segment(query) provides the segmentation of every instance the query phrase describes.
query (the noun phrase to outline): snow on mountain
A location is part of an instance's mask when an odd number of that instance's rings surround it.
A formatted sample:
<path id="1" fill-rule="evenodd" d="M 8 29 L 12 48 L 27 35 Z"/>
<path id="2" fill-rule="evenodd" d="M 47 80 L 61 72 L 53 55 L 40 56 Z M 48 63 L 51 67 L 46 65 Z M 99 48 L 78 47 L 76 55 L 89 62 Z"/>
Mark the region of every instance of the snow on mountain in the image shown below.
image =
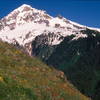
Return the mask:
<path id="1" fill-rule="evenodd" d="M 28 5 L 25 4 L 20 7 L 16 9 L 9 14 L 5 17 L 0 20 L 0 39 L 9 43 L 15 44 L 17 43 L 21 46 L 25 47 L 26 44 L 30 43 L 38 36 L 42 34 L 46 34 L 47 35 L 52 34 L 53 38 L 51 39 L 50 37 L 48 44 L 51 45 L 56 45 L 60 43 L 60 42 L 64 40 L 59 38 L 64 37 L 65 37 L 72 34 L 76 35 L 76 39 L 82 37 L 80 38 L 84 38 L 87 36 L 83 34 L 79 31 L 87 29 L 86 28 L 86 26 L 81 25 L 66 19 L 67 18 L 59 17 L 53 17 L 49 15 L 44 11 L 42 10 L 38 10 Z"/>

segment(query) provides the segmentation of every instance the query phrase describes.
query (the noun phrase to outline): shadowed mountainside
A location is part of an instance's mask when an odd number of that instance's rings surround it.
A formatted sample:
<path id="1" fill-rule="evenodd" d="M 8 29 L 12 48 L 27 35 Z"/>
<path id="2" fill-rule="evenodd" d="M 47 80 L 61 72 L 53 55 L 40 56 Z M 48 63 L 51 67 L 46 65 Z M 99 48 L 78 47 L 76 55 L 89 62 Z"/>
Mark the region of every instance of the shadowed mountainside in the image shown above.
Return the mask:
<path id="1" fill-rule="evenodd" d="M 92 97 L 93 99 L 94 100 L 99 100 L 100 98 L 100 65 L 100 33 L 96 31 L 87 29 L 86 31 L 82 31 L 84 35 L 85 34 L 87 34 L 89 36 L 86 38 L 73 39 L 74 35 L 67 37 L 64 40 L 54 51 L 52 55 L 51 55 L 47 61 L 48 64 L 52 66 L 55 66 L 56 69 L 60 69 L 60 70 L 64 71 L 68 79 L 69 80 L 83 93 L 88 96 Z"/>

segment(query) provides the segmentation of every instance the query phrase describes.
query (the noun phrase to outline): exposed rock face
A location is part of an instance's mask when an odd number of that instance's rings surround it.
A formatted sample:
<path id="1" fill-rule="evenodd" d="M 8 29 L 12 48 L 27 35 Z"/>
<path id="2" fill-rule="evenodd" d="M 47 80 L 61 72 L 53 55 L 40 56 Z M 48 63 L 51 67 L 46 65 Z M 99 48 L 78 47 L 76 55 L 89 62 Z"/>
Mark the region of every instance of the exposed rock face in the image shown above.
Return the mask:
<path id="1" fill-rule="evenodd" d="M 46 45 L 45 44 L 50 46 L 54 46 L 59 44 L 63 41 L 64 37 L 68 36 L 72 34 L 80 33 L 80 30 L 82 30 L 86 29 L 86 26 L 80 25 L 76 23 L 70 21 L 61 16 L 55 17 L 53 17 L 49 15 L 44 11 L 42 10 L 38 10 L 28 5 L 25 4 L 20 7 L 16 9 L 9 14 L 5 17 L 0 20 L 0 39 L 6 42 L 13 44 L 15 44 L 15 41 L 21 46 L 25 48 L 30 55 L 31 53 L 32 47 L 28 46 L 28 44 L 31 45 L 33 41 L 37 41 L 37 37 L 40 38 L 44 38 L 40 40 L 43 41 L 39 43 L 42 45 L 42 44 Z M 83 38 L 85 37 L 83 36 L 82 36 Z"/>
<path id="2" fill-rule="evenodd" d="M 87 38 L 87 34 L 83 34 L 81 31 L 86 29 L 87 28 L 95 30 L 100 31 L 99 29 L 95 29 L 84 26 L 66 19 L 60 15 L 57 17 L 53 17 L 48 14 L 44 11 L 42 10 L 38 10 L 28 5 L 25 4 L 20 7 L 16 9 L 9 14 L 5 17 L 0 20 L 0 40 L 7 42 L 11 44 L 18 45 L 24 48 L 24 49 L 30 56 L 35 55 L 43 59 L 47 60 L 48 58 L 59 44 L 68 36 L 74 35 L 74 38 L 73 36 L 72 40 L 76 40 L 80 38 Z M 46 52 L 43 52 L 44 51 Z"/>

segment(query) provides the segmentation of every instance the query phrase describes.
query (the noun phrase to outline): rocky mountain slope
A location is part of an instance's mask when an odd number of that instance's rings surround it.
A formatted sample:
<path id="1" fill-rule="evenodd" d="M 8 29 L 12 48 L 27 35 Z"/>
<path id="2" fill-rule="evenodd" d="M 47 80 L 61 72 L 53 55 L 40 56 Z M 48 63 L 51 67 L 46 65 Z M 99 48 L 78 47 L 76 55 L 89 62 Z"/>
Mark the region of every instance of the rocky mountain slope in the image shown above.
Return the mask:
<path id="1" fill-rule="evenodd" d="M 86 26 L 80 25 L 76 23 L 66 19 L 66 18 L 60 16 L 56 17 L 53 17 L 49 15 L 44 11 L 42 10 L 38 10 L 28 5 L 25 4 L 20 7 L 16 9 L 9 14 L 5 17 L 0 20 L 0 39 L 9 43 L 16 44 L 18 44 L 22 47 L 26 48 L 26 51 L 31 55 L 36 55 L 33 51 L 32 53 L 32 49 L 37 49 L 32 47 L 32 42 L 36 40 L 36 38 L 42 37 L 45 39 L 42 39 L 42 43 L 39 41 L 41 45 L 46 45 L 53 46 L 57 45 L 61 43 L 65 37 L 74 34 L 76 37 L 76 39 L 81 37 L 82 38 L 88 37 L 86 35 L 81 33 L 80 30 L 82 30 L 86 29 Z M 44 56 L 43 54 L 42 56 Z"/>

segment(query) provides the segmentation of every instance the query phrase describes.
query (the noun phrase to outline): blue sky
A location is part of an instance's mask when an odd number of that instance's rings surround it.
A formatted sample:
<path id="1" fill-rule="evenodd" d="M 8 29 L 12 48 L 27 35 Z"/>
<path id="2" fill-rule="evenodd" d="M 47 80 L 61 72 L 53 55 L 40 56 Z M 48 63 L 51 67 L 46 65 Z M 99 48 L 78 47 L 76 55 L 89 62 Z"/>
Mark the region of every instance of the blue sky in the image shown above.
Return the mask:
<path id="1" fill-rule="evenodd" d="M 85 25 L 93 27 L 97 27 L 100 28 L 100 0 L 0 0 L 0 18 L 1 18 L 5 16 L 10 12 L 16 8 L 22 5 L 23 4 L 28 4 L 35 8 L 40 9 L 46 10 L 48 14 L 53 15 L 51 16 L 56 16 L 60 14 L 61 15 L 65 17 L 66 17 L 66 18 L 79 23 Z"/>

